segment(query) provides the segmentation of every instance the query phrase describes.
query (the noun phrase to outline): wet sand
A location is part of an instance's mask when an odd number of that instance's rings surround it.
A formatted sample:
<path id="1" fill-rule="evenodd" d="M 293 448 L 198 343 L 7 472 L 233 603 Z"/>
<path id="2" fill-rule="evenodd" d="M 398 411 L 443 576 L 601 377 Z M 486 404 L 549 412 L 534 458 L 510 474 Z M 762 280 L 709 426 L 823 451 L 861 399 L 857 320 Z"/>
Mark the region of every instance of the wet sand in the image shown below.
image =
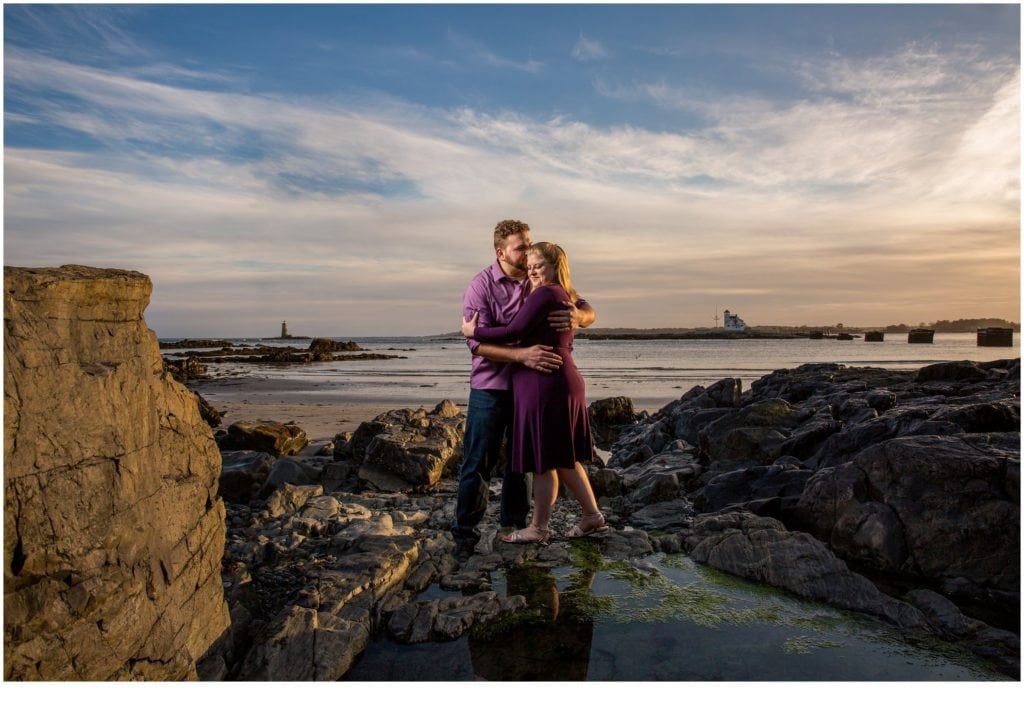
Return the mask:
<path id="1" fill-rule="evenodd" d="M 362 396 L 354 397 L 338 393 L 316 391 L 312 384 L 296 381 L 246 376 L 235 376 L 218 379 L 198 381 L 189 384 L 189 388 L 199 393 L 217 410 L 224 413 L 222 428 L 241 420 L 270 420 L 284 423 L 292 421 L 304 430 L 312 442 L 331 441 L 336 434 L 355 430 L 362 422 L 371 420 L 378 415 L 392 409 L 425 407 L 430 411 L 444 396 L 428 406 L 420 400 L 382 399 Z M 465 397 L 451 398 L 465 411 Z"/>

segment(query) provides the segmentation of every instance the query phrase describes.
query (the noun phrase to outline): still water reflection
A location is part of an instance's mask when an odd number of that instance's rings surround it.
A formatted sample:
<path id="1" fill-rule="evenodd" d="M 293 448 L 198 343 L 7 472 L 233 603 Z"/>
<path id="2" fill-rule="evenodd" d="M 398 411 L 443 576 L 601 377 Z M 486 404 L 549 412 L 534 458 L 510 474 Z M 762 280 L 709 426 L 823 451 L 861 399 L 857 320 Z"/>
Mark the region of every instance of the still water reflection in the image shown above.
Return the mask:
<path id="1" fill-rule="evenodd" d="M 584 544 L 576 549 L 574 566 L 550 570 L 525 565 L 492 574 L 494 589 L 504 595 L 523 594 L 529 607 L 502 621 L 475 627 L 470 634 L 453 642 L 404 645 L 381 639 L 371 644 L 346 680 L 374 681 L 454 681 L 463 680 L 526 681 L 615 680 L 619 681 L 802 680 L 838 681 L 869 680 L 1006 680 L 980 661 L 933 640 L 906 640 L 893 629 L 866 618 L 788 596 L 772 588 L 754 585 L 700 566 L 681 556 L 658 555 L 630 563 L 603 560 Z M 423 597 L 434 598 L 440 592 L 428 590 Z"/>

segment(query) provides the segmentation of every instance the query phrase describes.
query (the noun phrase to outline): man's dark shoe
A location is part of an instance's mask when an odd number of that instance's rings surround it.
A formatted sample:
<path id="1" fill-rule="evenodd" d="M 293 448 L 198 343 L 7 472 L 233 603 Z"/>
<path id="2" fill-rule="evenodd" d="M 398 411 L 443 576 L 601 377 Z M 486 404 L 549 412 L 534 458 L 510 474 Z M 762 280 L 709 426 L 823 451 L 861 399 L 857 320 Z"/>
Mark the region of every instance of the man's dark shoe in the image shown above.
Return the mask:
<path id="1" fill-rule="evenodd" d="M 457 541 L 455 547 L 455 559 L 460 564 L 464 564 L 471 557 L 475 554 L 475 543 L 468 541 Z"/>

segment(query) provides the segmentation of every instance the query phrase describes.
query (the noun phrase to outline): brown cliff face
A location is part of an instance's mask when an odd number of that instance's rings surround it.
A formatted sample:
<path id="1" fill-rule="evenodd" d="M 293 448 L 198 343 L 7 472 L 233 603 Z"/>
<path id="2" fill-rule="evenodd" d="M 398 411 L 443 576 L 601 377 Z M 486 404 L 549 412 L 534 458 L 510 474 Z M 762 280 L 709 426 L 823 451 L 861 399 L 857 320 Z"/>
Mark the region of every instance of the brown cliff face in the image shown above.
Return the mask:
<path id="1" fill-rule="evenodd" d="M 6 680 L 48 680 L 195 679 L 195 663 L 230 625 L 220 574 L 225 534 L 223 502 L 216 496 L 221 460 L 209 427 L 200 417 L 195 396 L 163 371 L 157 340 L 142 318 L 153 286 L 146 276 L 134 272 L 67 266 L 49 269 L 4 268 L 4 675 Z"/>

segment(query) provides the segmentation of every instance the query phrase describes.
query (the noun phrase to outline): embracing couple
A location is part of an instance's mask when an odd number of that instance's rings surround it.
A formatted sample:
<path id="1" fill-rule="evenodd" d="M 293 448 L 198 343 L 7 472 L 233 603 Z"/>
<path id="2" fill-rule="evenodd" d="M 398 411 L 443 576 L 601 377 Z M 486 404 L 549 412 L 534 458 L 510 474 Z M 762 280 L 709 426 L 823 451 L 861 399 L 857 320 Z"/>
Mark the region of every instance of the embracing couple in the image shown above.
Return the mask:
<path id="1" fill-rule="evenodd" d="M 459 560 L 471 556 L 480 537 L 477 528 L 485 512 L 492 469 L 499 464 L 503 440 L 507 440 L 510 456 L 504 468 L 500 507 L 500 526 L 516 528 L 501 540 L 512 543 L 547 543 L 550 536 L 550 519 L 560 483 L 565 483 L 583 508 L 582 520 L 564 535 L 572 539 L 608 530 L 581 461 L 592 460 L 593 450 L 583 380 L 572 359 L 574 328 L 592 325 L 596 312 L 573 290 L 566 253 L 554 243 L 532 243 L 529 226 L 517 220 L 499 221 L 494 233 L 495 262 L 472 279 L 463 296 L 463 331 L 473 356 L 470 391 L 453 535 Z M 525 474 L 533 474 L 533 514 L 527 525 L 529 510 Z"/>

